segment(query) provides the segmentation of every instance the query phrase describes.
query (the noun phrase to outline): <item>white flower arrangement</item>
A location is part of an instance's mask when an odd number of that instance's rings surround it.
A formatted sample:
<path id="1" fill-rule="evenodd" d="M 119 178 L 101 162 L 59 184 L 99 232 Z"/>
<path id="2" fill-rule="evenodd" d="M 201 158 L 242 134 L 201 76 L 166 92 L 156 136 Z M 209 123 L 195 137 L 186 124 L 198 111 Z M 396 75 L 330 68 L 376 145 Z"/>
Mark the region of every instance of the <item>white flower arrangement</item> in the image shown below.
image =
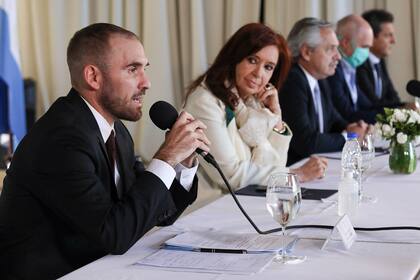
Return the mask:
<path id="1" fill-rule="evenodd" d="M 418 136 L 420 135 L 420 115 L 417 111 L 406 109 L 396 109 L 384 108 L 384 114 L 378 114 L 376 118 L 377 122 L 375 125 L 375 131 L 383 138 L 400 144 L 404 144 L 408 141 L 412 141 Z"/>

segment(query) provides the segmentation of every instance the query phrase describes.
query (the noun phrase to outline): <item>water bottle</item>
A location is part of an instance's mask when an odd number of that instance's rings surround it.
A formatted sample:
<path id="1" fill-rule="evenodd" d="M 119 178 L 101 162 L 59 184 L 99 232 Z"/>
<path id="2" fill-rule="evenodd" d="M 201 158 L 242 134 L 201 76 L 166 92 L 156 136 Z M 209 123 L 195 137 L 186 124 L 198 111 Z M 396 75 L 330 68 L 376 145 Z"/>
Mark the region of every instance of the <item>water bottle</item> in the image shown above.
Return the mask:
<path id="1" fill-rule="evenodd" d="M 343 178 L 342 178 L 338 188 L 338 215 L 342 216 L 342 215 L 346 214 L 351 217 L 356 214 L 359 203 L 358 182 L 353 178 L 353 174 L 351 172 L 345 171 Z"/>
<path id="2" fill-rule="evenodd" d="M 357 140 L 358 134 L 351 132 L 347 132 L 347 140 L 343 148 L 342 153 L 341 162 L 342 170 L 342 174 L 341 178 L 343 179 L 347 176 L 351 176 L 357 183 L 358 190 L 358 194 L 359 200 L 361 197 L 361 172 L 362 160 L 361 149 L 359 144 Z"/>

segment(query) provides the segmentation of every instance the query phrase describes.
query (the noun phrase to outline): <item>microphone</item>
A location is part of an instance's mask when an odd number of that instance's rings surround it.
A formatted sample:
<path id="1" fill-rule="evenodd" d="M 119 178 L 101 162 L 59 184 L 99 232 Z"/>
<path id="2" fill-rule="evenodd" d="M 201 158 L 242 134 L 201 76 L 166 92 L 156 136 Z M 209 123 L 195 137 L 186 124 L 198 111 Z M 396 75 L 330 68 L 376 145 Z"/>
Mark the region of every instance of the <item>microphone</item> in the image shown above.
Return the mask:
<path id="1" fill-rule="evenodd" d="M 409 94 L 415 97 L 419 97 L 420 99 L 420 81 L 414 80 L 412 80 L 408 82 L 406 86 L 406 89 Z"/>
<path id="2" fill-rule="evenodd" d="M 163 130 L 171 129 L 178 117 L 178 113 L 176 109 L 172 105 L 167 102 L 163 101 L 156 101 L 151 107 L 149 111 L 149 115 L 153 123 L 158 127 Z M 209 153 L 205 153 L 202 149 L 198 148 L 197 147 L 196 152 L 202 156 L 205 160 L 211 164 L 215 161 L 214 157 Z"/>

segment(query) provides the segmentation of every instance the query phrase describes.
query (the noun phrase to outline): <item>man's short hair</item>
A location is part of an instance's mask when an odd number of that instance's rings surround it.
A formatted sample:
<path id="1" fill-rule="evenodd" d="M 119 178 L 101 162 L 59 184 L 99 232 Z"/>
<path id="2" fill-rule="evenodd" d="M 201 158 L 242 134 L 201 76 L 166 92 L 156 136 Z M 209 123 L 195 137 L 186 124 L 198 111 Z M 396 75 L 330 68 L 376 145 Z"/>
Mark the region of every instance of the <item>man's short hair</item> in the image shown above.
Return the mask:
<path id="1" fill-rule="evenodd" d="M 370 25 L 373 31 L 375 38 L 381 31 L 381 25 L 384 23 L 393 23 L 394 19 L 394 16 L 389 12 L 385 10 L 377 9 L 373 9 L 363 13 L 362 16 Z"/>
<path id="2" fill-rule="evenodd" d="M 88 63 L 95 64 L 102 71 L 107 71 L 106 59 L 107 53 L 109 50 L 109 40 L 111 36 L 116 35 L 124 36 L 130 38 L 138 38 L 135 34 L 121 27 L 107 23 L 95 23 L 84 28 L 76 32 L 70 41 L 67 50 L 67 63 L 69 68 L 72 85 L 75 85 L 81 78 L 83 67 Z"/>
<path id="3" fill-rule="evenodd" d="M 296 22 L 292 28 L 289 34 L 287 39 L 289 48 L 290 48 L 292 55 L 294 61 L 297 61 L 300 56 L 300 51 L 301 47 L 305 44 L 311 48 L 315 48 L 322 43 L 320 31 L 325 28 L 329 28 L 333 29 L 335 27 L 330 22 L 310 17 L 306 17 Z"/>

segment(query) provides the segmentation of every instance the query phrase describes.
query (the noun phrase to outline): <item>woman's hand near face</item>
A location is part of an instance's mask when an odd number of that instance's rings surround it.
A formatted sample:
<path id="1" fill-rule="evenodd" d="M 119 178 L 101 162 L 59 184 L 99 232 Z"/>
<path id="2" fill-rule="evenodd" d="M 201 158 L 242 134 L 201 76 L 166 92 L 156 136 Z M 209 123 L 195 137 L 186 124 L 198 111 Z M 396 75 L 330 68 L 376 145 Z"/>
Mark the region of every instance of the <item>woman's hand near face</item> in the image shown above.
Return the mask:
<path id="1" fill-rule="evenodd" d="M 278 98 L 278 93 L 276 89 L 272 84 L 268 83 L 260 93 L 257 93 L 256 98 L 267 108 L 272 112 L 275 114 L 281 115 L 281 111 Z"/>
<path id="2" fill-rule="evenodd" d="M 278 93 L 276 88 L 270 83 L 268 83 L 261 92 L 256 95 L 256 98 L 267 108 L 273 113 L 281 117 L 275 127 L 277 130 L 282 131 L 284 127 L 284 125 L 282 119 L 280 106 L 278 98 Z"/>

